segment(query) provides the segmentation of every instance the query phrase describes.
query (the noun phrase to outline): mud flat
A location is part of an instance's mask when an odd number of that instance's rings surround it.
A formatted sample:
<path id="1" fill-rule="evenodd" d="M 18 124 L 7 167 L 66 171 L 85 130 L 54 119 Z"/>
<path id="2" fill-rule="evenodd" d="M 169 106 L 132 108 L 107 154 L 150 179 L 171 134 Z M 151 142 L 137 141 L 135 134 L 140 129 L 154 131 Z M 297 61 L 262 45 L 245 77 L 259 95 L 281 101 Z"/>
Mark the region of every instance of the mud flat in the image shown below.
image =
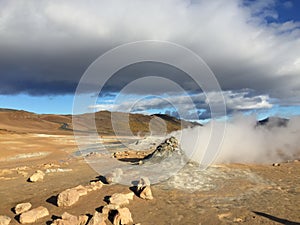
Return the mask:
<path id="1" fill-rule="evenodd" d="M 222 165 L 215 165 L 205 170 L 201 170 L 198 166 L 191 163 L 184 166 L 170 178 L 151 185 L 154 200 L 145 200 L 135 196 L 127 207 L 131 212 L 134 223 L 139 223 L 143 225 L 158 224 L 164 225 L 173 224 L 277 224 L 300 224 L 300 213 L 299 209 L 300 201 L 300 161 L 281 162 L 278 166 L 268 165 L 244 165 L 240 164 Z M 13 219 L 10 224 L 19 224 L 18 218 L 12 210 L 18 203 L 30 202 L 33 208 L 41 206 L 46 207 L 49 211 L 49 215 L 31 224 L 50 224 L 53 219 L 59 217 L 65 212 L 78 216 L 82 214 L 93 215 L 95 210 L 100 212 L 102 207 L 107 205 L 107 198 L 115 193 L 130 193 L 132 185 L 127 185 L 118 183 L 104 184 L 102 188 L 81 197 L 74 205 L 67 207 L 57 207 L 57 195 L 66 189 L 81 185 L 89 185 L 91 181 L 103 181 L 108 171 L 104 170 L 100 173 L 95 171 L 80 154 L 73 154 L 78 150 L 71 135 L 50 136 L 36 135 L 5 134 L 0 136 L 0 155 L 2 159 L 14 158 L 10 161 L 4 160 L 0 161 L 0 197 L 1 201 L 0 208 L 0 215 L 6 215 Z M 121 161 L 111 157 L 111 154 L 90 153 L 87 157 L 101 168 L 100 162 L 115 162 L 119 165 L 127 165 L 122 168 L 123 174 L 135 167 L 131 162 Z M 105 143 L 112 153 L 119 151 L 126 151 L 125 147 L 121 147 L 113 137 L 108 137 Z M 45 175 L 43 180 L 35 183 L 27 182 L 28 177 L 38 170 L 44 171 Z M 34 154 L 33 157 L 15 157 L 21 154 Z M 29 147 L 25 146 L 31 143 L 37 145 Z M 40 152 L 46 152 L 49 154 L 39 155 Z M 137 140 L 128 140 L 129 144 Z M 11 143 L 17 139 L 19 143 Z M 112 224 L 108 220 L 106 224 Z"/>

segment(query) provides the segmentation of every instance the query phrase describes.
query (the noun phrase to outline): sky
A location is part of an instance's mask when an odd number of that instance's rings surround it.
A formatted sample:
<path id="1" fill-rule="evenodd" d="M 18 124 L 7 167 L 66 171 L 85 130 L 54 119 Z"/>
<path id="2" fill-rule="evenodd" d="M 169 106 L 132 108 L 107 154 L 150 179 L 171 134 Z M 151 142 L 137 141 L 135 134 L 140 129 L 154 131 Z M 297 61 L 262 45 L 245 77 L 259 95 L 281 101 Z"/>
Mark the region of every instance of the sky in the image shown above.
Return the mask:
<path id="1" fill-rule="evenodd" d="M 225 101 L 228 116 L 235 113 L 254 114 L 259 118 L 270 116 L 288 117 L 300 114 L 300 2 L 296 0 L 263 0 L 259 1 L 247 0 L 217 0 L 213 1 L 199 0 L 157 0 L 149 1 L 143 0 L 81 1 L 51 0 L 34 1 L 0 0 L 0 108 L 11 108 L 43 113 L 71 114 L 74 94 L 80 79 L 90 65 L 100 56 L 111 49 L 123 44 L 144 40 L 155 40 L 172 42 L 189 49 L 201 57 L 213 72 L 220 85 Z M 199 120 L 207 120 L 210 116 L 210 109 L 206 96 L 215 97 L 215 93 L 205 93 L 182 71 L 167 65 L 146 62 L 130 66 L 119 71 L 108 80 L 96 103 L 83 111 L 107 110 L 122 111 L 126 110 L 128 105 L 134 103 L 131 111 L 148 114 L 157 113 L 166 113 L 178 117 L 178 110 L 169 102 L 170 98 L 180 108 L 185 110 L 184 119 L 191 119 L 191 113 L 187 106 L 190 98 L 194 102 Z M 124 87 L 142 76 L 153 75 L 163 76 L 183 87 L 186 93 L 176 93 L 170 88 L 168 82 L 143 82 L 137 87 L 123 93 Z M 115 98 L 119 99 L 116 105 Z"/>

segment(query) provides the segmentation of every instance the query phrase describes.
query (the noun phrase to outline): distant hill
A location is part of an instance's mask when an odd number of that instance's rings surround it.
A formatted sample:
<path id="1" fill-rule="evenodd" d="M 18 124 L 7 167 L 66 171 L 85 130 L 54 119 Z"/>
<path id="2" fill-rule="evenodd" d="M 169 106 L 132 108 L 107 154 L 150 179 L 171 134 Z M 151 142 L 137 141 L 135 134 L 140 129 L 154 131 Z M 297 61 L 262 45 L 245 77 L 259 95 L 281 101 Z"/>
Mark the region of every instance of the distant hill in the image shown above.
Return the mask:
<path id="1" fill-rule="evenodd" d="M 156 131 L 165 130 L 169 133 L 184 128 L 202 125 L 194 122 L 183 121 L 167 115 L 155 114 L 157 115 L 128 114 L 119 112 L 115 113 L 112 113 L 108 111 L 95 112 L 95 122 L 97 130 L 100 135 L 114 135 L 114 131 L 112 123 L 112 116 L 114 121 L 114 127 L 117 127 L 119 131 L 124 130 L 124 135 L 126 135 L 126 127 L 128 127 L 128 121 L 125 119 L 128 118 L 130 130 L 133 134 L 139 134 L 144 135 L 149 133 L 149 126 L 154 127 Z M 34 133 L 57 134 L 73 134 L 72 119 L 72 115 L 39 114 L 34 113 L 21 110 L 1 109 L 0 107 L 0 133 Z M 79 131 L 84 133 L 93 132 L 91 129 L 91 119 L 94 115 L 90 113 L 77 115 L 74 118 L 78 125 Z"/>
<path id="2" fill-rule="evenodd" d="M 257 124 L 259 126 L 267 126 L 268 128 L 279 127 L 286 127 L 288 125 L 289 119 L 277 117 L 268 117 L 264 119 L 258 121 Z"/>

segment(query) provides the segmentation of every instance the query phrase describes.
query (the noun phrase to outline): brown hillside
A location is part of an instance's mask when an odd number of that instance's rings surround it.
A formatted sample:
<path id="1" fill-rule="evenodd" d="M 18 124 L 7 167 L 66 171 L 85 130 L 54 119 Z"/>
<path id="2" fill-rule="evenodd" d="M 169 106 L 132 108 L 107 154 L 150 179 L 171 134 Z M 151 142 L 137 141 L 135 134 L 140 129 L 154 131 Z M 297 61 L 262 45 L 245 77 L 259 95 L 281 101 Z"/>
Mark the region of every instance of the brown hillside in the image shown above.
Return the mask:
<path id="1" fill-rule="evenodd" d="M 113 113 L 106 111 L 102 111 L 95 114 L 95 121 L 98 133 L 101 135 L 114 135 L 114 127 L 118 130 L 118 134 L 128 135 L 128 130 L 134 134 L 139 134 L 144 135 L 150 133 L 149 126 L 157 132 L 164 132 L 162 131 L 170 132 L 184 128 L 196 126 L 200 124 L 183 121 L 177 119 L 166 115 L 152 115 L 117 113 Z M 0 132 L 3 133 L 9 132 L 10 133 L 34 133 L 57 134 L 73 134 L 72 117 L 73 116 L 69 115 L 37 114 L 25 111 L 19 110 L 0 109 Z M 84 114 L 80 115 L 76 115 L 74 118 L 79 125 L 76 127 L 78 131 L 85 133 L 86 132 L 91 132 L 91 124 L 93 121 L 93 114 Z M 112 126 L 112 118 L 114 122 Z M 129 126 L 127 125 L 129 120 Z"/>

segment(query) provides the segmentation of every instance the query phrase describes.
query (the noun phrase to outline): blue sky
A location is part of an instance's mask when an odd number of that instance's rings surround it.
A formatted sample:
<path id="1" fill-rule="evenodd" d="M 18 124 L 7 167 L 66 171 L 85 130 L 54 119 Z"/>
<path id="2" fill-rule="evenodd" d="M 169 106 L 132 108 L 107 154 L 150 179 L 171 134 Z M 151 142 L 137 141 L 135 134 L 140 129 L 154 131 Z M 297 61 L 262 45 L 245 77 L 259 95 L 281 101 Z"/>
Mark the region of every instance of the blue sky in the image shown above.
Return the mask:
<path id="1" fill-rule="evenodd" d="M 89 5 L 78 1 L 71 3 L 65 0 L 61 5 L 50 1 L 22 3 L 13 0 L 0 2 L 0 79 L 0 108 L 11 108 L 40 113 L 71 114 L 74 92 L 81 76 L 91 63 L 99 56 L 113 47 L 133 41 L 151 39 L 171 41 L 189 48 L 203 58 L 213 71 L 223 90 L 229 113 L 240 112 L 247 114 L 255 113 L 259 119 L 269 116 L 279 116 L 288 117 L 300 114 L 300 1 L 269 0 L 261 1 L 245 1 L 243 7 L 238 0 L 222 1 L 217 0 L 213 2 L 180 0 L 172 1 L 132 1 L 132 5 L 127 5 L 122 0 L 114 3 L 93 2 Z M 112 109 L 113 101 L 127 82 L 133 79 L 132 73 L 139 70 L 129 70 L 107 85 L 106 94 L 99 98 L 95 106 L 88 109 L 107 110 Z M 143 109 L 138 111 L 144 113 L 169 113 L 175 116 L 174 107 L 167 106 L 161 101 L 154 101 L 156 96 L 173 97 L 182 103 L 182 97 L 162 89 L 160 93 L 154 93 Z M 205 99 L 197 100 L 194 92 L 190 92 L 194 86 L 189 86 L 191 82 L 181 79 L 175 70 L 168 71 L 177 75 L 176 80 L 186 88 L 187 92 L 194 96 L 197 107 L 203 118 L 210 111 Z M 148 84 L 122 98 L 126 102 L 147 97 L 151 92 L 144 93 L 140 90 L 149 90 Z M 111 12 L 119 11 L 117 16 Z M 148 65 L 145 70 L 153 69 Z M 118 110 L 122 111 L 122 107 L 118 105 Z M 152 17 L 154 11 L 156 16 Z M 153 68 L 162 71 L 157 67 Z"/>

